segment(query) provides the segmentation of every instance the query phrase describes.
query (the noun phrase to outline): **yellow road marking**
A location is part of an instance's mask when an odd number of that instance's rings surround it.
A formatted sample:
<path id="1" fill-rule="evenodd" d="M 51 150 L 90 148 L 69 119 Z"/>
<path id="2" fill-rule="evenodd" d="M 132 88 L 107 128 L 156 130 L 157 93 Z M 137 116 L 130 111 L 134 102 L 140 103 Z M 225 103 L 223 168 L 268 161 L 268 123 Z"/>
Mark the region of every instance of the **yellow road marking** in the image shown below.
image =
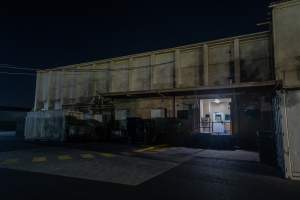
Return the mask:
<path id="1" fill-rule="evenodd" d="M 165 150 L 169 149 L 169 145 L 159 145 L 155 147 L 158 147 L 152 150 L 149 151 L 151 152 L 158 152 L 167 151 Z"/>
<path id="2" fill-rule="evenodd" d="M 157 148 L 159 149 L 154 149 L 147 152 L 153 153 L 162 152 L 168 149 L 166 148 Z"/>
<path id="3" fill-rule="evenodd" d="M 99 155 L 105 157 L 112 158 L 110 157 L 115 157 L 115 155 L 111 153 L 99 152 L 96 153 Z"/>
<path id="4" fill-rule="evenodd" d="M 70 160 L 73 158 L 71 156 L 67 155 L 59 155 L 58 158 L 60 160 Z"/>
<path id="5" fill-rule="evenodd" d="M 162 144 L 160 145 L 156 145 L 156 147 L 161 148 L 169 147 L 171 145 L 166 144 Z"/>
<path id="6" fill-rule="evenodd" d="M 94 155 L 90 154 L 80 154 L 81 158 L 88 159 L 93 159 L 94 157 Z"/>
<path id="7" fill-rule="evenodd" d="M 155 149 L 155 146 L 151 146 L 151 147 L 144 148 L 142 149 L 136 150 L 133 152 L 141 153 L 139 152 L 149 151 Z"/>
<path id="8" fill-rule="evenodd" d="M 37 163 L 42 162 L 46 162 L 47 161 L 47 157 L 43 156 L 39 156 L 41 157 L 33 157 L 32 162 L 36 162 Z"/>
<path id="9" fill-rule="evenodd" d="M 18 159 L 6 159 L 8 160 L 4 160 L 1 164 L 14 164 L 18 163 Z"/>
<path id="10" fill-rule="evenodd" d="M 170 146 L 166 144 L 162 144 L 162 145 L 151 146 L 149 147 L 133 151 L 137 153 L 146 152 L 154 152 L 163 151 L 167 149 L 166 147 Z"/>

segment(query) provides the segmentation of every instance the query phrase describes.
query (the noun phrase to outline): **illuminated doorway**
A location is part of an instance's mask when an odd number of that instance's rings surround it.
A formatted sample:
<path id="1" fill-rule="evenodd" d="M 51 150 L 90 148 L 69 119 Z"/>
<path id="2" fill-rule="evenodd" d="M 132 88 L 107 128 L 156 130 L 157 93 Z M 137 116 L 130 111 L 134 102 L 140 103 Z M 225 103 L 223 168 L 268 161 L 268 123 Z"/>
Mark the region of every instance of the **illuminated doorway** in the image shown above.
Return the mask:
<path id="1" fill-rule="evenodd" d="M 219 98 L 215 99 L 201 99 L 200 102 L 200 133 L 206 134 L 217 135 L 232 135 L 232 129 L 231 110 L 230 105 L 231 107 L 231 98 Z"/>

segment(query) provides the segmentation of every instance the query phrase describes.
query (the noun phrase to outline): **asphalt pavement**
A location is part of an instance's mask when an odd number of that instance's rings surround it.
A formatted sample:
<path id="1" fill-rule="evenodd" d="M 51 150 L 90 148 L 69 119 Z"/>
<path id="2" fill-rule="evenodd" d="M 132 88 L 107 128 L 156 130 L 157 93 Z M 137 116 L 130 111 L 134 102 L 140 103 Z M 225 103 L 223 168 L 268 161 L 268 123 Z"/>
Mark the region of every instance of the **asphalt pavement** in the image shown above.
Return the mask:
<path id="1" fill-rule="evenodd" d="M 50 199 L 133 199 L 203 199 L 241 199 L 245 200 L 250 199 L 300 199 L 300 182 L 287 180 L 278 176 L 276 168 L 258 163 L 257 154 L 253 152 L 237 151 L 221 151 L 164 146 L 138 147 L 126 145 L 101 143 L 85 144 L 48 145 L 44 144 L 25 143 L 21 140 L 17 140 L 0 137 L 0 196 L 2 200 L 19 199 L 41 199 L 45 200 Z"/>

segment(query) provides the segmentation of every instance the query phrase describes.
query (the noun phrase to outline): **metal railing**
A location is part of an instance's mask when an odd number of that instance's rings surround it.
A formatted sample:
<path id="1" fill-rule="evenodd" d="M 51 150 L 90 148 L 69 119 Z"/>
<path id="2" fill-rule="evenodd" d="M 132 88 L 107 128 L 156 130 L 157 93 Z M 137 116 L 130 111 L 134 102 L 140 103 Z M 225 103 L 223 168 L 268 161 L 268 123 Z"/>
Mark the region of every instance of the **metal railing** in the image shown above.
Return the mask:
<path id="1" fill-rule="evenodd" d="M 222 121 L 224 122 L 200 122 L 199 127 L 197 127 L 197 130 L 201 133 L 205 134 L 222 135 L 231 135 L 232 133 L 232 129 L 231 124 L 232 126 L 231 122 L 226 122 Z"/>

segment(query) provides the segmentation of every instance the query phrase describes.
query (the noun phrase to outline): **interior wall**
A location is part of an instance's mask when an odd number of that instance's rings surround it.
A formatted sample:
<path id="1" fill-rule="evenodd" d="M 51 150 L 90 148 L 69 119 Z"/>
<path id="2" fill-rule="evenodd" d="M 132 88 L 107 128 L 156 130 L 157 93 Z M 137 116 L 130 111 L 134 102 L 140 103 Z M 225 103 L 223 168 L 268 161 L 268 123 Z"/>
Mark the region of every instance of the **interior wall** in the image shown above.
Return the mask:
<path id="1" fill-rule="evenodd" d="M 220 101 L 220 103 L 214 103 L 215 99 L 204 99 L 200 100 L 200 104 L 202 104 L 200 109 L 201 109 L 202 107 L 202 111 L 200 110 L 201 116 L 201 117 L 205 117 L 206 114 L 209 114 L 211 119 L 213 119 L 213 113 L 217 112 L 221 112 L 225 114 L 230 114 L 230 106 L 229 104 L 231 100 L 229 99 L 219 99 Z"/>

